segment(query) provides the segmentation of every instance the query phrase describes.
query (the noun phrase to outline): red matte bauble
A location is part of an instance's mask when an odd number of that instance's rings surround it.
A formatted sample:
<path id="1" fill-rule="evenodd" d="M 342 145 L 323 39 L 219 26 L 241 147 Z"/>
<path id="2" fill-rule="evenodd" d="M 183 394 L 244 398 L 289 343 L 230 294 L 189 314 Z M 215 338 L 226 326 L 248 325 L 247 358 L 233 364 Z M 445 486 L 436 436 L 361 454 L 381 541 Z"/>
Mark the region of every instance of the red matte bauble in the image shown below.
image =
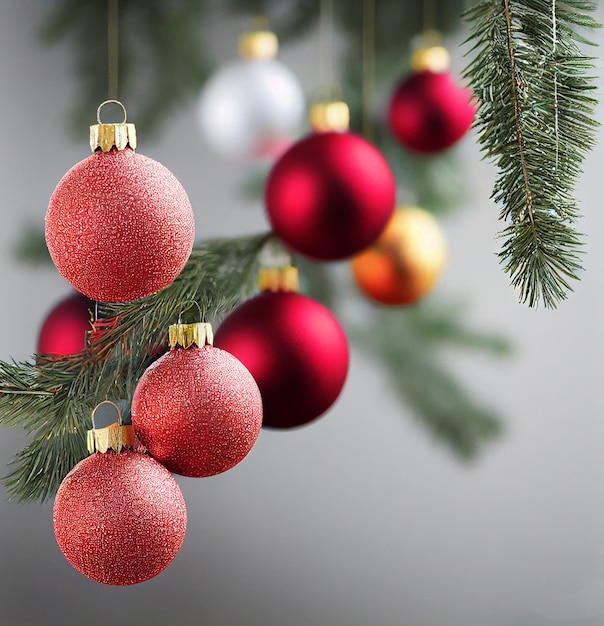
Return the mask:
<path id="1" fill-rule="evenodd" d="M 265 192 L 266 211 L 273 229 L 288 247 L 304 256 L 325 261 L 347 258 L 370 245 L 378 236 L 389 220 L 394 210 L 396 189 L 394 177 L 386 160 L 374 146 L 361 137 L 347 132 L 326 132 L 311 135 L 294 144 L 276 163 L 269 175 Z"/>
<path id="2" fill-rule="evenodd" d="M 53 512 L 54 532 L 60 549 L 69 563 L 82 574 L 99 583 L 124 586 L 139 583 L 154 577 L 169 565 L 182 545 L 186 529 L 186 509 L 181 490 L 168 470 L 147 455 L 125 449 L 119 453 L 110 451 L 103 454 L 98 452 L 84 459 L 73 468 L 61 483 L 55 499 Z"/>
<path id="3" fill-rule="evenodd" d="M 388 113 L 390 127 L 395 137 L 410 150 L 422 153 L 435 153 L 445 150 L 453 145 L 469 131 L 475 115 L 475 107 L 471 100 L 472 90 L 458 86 L 449 72 L 438 73 L 427 71 L 423 71 L 412 74 L 400 83 L 394 92 Z"/>
<path id="4" fill-rule="evenodd" d="M 262 423 L 262 402 L 258 387 L 249 371 L 231 354 L 210 345 L 200 347 L 174 348 L 155 361 L 145 372 L 137 384 L 132 401 L 132 424 L 137 435 L 152 456 L 172 472 L 189 477 L 201 477 L 214 475 L 227 471 L 245 458 L 258 438 Z"/>
<path id="5" fill-rule="evenodd" d="M 259 386 L 264 406 L 264 426 L 279 429 L 291 428 L 307 424 L 327 411 L 339 396 L 347 376 L 349 361 L 348 341 L 340 323 L 328 309 L 310 297 L 294 292 L 279 292 L 265 291 L 236 308 L 221 324 L 215 336 L 215 344 L 235 355 L 251 372 Z"/>
<path id="6" fill-rule="evenodd" d="M 51 257 L 60 273 L 79 291 L 94 300 L 104 302 L 123 302 L 136 300 L 154 293 L 173 282 L 186 264 L 194 242 L 194 215 L 186 192 L 171 172 L 161 164 L 127 148 L 120 150 L 113 149 L 107 152 L 97 151 L 68 171 L 58 184 L 50 199 L 45 225 L 46 240 Z"/>
<path id="7" fill-rule="evenodd" d="M 39 333 L 36 350 L 37 354 L 64 356 L 75 355 L 85 349 L 87 333 L 92 330 L 91 315 L 94 305 L 92 301 L 81 294 L 76 293 L 60 301 L 50 312 L 45 319 Z"/>

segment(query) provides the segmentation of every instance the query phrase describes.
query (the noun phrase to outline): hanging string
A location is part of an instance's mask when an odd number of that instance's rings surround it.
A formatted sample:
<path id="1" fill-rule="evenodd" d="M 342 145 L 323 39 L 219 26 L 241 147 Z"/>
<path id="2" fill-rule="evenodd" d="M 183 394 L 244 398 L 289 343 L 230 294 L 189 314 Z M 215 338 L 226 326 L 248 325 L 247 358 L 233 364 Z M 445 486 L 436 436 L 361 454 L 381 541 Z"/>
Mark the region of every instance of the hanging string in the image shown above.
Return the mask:
<path id="1" fill-rule="evenodd" d="M 319 27 L 319 52 L 320 56 L 319 63 L 319 81 L 321 86 L 327 87 L 331 88 L 334 82 L 333 63 L 333 0 L 321 0 L 320 4 Z"/>
<path id="2" fill-rule="evenodd" d="M 108 87 L 107 96 L 109 100 L 118 100 L 118 80 L 119 38 L 119 8 L 118 4 L 119 0 L 108 0 L 107 25 L 107 46 L 108 50 L 107 63 Z"/>
<path id="3" fill-rule="evenodd" d="M 373 131 L 371 123 L 371 99 L 373 91 L 375 67 L 375 0 L 363 0 L 362 15 L 362 83 L 361 94 L 362 98 L 361 107 L 361 127 L 362 133 L 370 142 L 372 139 Z"/>
<path id="4" fill-rule="evenodd" d="M 434 26 L 434 0 L 423 0 L 423 31 L 424 37 L 429 38 L 435 29 Z"/>

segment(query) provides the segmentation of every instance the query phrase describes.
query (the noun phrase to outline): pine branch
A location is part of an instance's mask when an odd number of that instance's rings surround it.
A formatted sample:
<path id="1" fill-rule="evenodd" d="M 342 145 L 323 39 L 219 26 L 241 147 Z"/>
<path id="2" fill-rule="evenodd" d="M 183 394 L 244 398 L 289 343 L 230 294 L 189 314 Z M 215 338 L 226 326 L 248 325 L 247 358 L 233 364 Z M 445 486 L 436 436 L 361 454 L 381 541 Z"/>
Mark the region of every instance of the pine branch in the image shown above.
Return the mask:
<path id="1" fill-rule="evenodd" d="M 509 344 L 500 337 L 468 330 L 458 321 L 462 311 L 423 305 L 402 310 L 376 310 L 369 329 L 352 331 L 365 349 L 377 360 L 388 375 L 399 399 L 413 410 L 415 416 L 435 437 L 448 446 L 457 457 L 467 460 L 474 458 L 482 449 L 484 444 L 500 435 L 502 428 L 501 420 L 494 411 L 479 404 L 464 387 L 448 370 L 441 357 L 443 349 L 448 346 L 461 347 L 501 356 L 510 353 Z"/>
<path id="2" fill-rule="evenodd" d="M 53 496 L 63 478 L 76 463 L 86 456 L 86 432 L 90 427 L 90 416 L 96 404 L 108 398 L 114 401 L 128 400 L 132 395 L 135 384 L 158 352 L 166 346 L 167 328 L 181 317 L 183 321 L 199 320 L 199 310 L 191 305 L 193 301 L 198 303 L 205 319 L 224 315 L 240 300 L 249 295 L 257 267 L 257 256 L 271 235 L 262 235 L 240 239 L 220 240 L 196 245 L 185 268 L 177 280 L 159 293 L 133 303 L 99 305 L 99 317 L 104 321 L 96 323 L 90 338 L 90 348 L 77 355 L 68 358 L 38 359 L 37 363 L 12 364 L 0 362 L 0 425 L 21 427 L 33 437 L 26 449 L 16 455 L 6 481 L 8 493 L 24 501 L 45 500 Z"/>
<path id="3" fill-rule="evenodd" d="M 472 24 L 472 59 L 465 71 L 479 106 L 476 124 L 485 157 L 495 162 L 499 170 L 492 197 L 501 206 L 500 219 L 509 223 L 501 233 L 504 243 L 499 257 L 514 286 L 520 293 L 520 301 L 536 307 L 540 302 L 553 309 L 573 290 L 569 281 L 576 279 L 580 266 L 582 239 L 574 226 L 580 214 L 573 193 L 586 153 L 595 145 L 595 129 L 598 125 L 593 116 L 596 100 L 589 94 L 594 88 L 592 59 L 580 53 L 579 44 L 590 43 L 577 32 L 577 27 L 593 29 L 600 26 L 587 14 L 595 9 L 594 3 L 584 0 L 485 0 L 467 12 L 466 17 Z"/>

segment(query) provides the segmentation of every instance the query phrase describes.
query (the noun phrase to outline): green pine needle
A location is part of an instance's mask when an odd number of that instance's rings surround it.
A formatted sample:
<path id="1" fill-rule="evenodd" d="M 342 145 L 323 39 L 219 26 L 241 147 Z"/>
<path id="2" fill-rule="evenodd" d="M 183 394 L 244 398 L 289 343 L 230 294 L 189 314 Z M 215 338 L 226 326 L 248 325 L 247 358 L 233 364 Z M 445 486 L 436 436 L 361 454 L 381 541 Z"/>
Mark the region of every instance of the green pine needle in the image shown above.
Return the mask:
<path id="1" fill-rule="evenodd" d="M 478 106 L 476 125 L 485 157 L 495 162 L 499 170 L 492 197 L 501 207 L 500 218 L 509 224 L 501 233 L 504 240 L 500 260 L 520 294 L 520 300 L 532 307 L 542 302 L 546 307 L 555 308 L 572 290 L 570 281 L 578 278 L 582 241 L 574 226 L 580 214 L 573 193 L 586 153 L 595 145 L 595 130 L 598 124 L 592 115 L 596 101 L 591 94 L 594 88 L 593 61 L 580 52 L 579 45 L 589 43 L 576 29 L 600 27 L 589 15 L 595 7 L 593 2 L 581 0 L 485 0 L 466 12 L 466 18 L 472 23 L 471 52 L 473 59 L 466 69 Z"/>

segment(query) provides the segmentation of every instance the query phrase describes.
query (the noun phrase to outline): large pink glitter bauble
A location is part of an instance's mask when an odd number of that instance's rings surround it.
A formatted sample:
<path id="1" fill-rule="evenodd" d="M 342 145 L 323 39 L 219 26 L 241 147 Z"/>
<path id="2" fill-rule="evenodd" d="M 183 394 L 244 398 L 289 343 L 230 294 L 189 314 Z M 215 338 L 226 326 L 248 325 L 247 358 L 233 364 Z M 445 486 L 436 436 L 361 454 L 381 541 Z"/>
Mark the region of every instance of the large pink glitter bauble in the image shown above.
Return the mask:
<path id="1" fill-rule="evenodd" d="M 47 246 L 58 271 L 79 291 L 94 300 L 104 302 L 123 302 L 136 300 L 154 293 L 173 282 L 186 264 L 194 242 L 194 215 L 186 192 L 171 172 L 159 163 L 126 148 L 122 150 L 97 151 L 67 172 L 52 194 L 46 215 L 45 230 Z"/>
<path id="2" fill-rule="evenodd" d="M 277 292 L 265 291 L 236 308 L 218 328 L 215 338 L 215 345 L 236 356 L 249 370 L 254 377 L 261 391 L 264 409 L 263 425 L 270 428 L 283 429 L 297 427 L 310 422 L 325 412 L 339 396 L 347 377 L 349 358 L 347 338 L 338 320 L 326 307 L 308 296 L 294 292 Z"/>
<path id="3" fill-rule="evenodd" d="M 262 423 L 262 402 L 258 387 L 249 371 L 231 354 L 210 345 L 201 347 L 173 348 L 152 364 L 145 372 L 137 384 L 132 401 L 132 424 L 137 435 L 152 456 L 174 473 L 192 477 L 203 477 L 221 473 L 233 467 L 245 458 L 258 438 Z"/>
<path id="4" fill-rule="evenodd" d="M 124 586 L 140 583 L 157 575 L 169 565 L 183 544 L 186 528 L 186 508 L 181 490 L 168 470 L 147 455 L 125 450 L 120 452 L 96 453 L 84 459 L 73 468 L 61 483 L 54 502 L 53 517 L 55 536 L 60 549 L 69 563 L 82 574 L 99 583 Z"/>
<path id="5" fill-rule="evenodd" d="M 273 229 L 289 248 L 309 258 L 328 261 L 346 258 L 366 248 L 375 241 L 392 216 L 395 205 L 396 188 L 393 174 L 386 160 L 376 147 L 361 137 L 350 132 L 323 132 L 311 135 L 297 142 L 284 153 L 270 172 L 265 191 L 266 210 Z"/>

